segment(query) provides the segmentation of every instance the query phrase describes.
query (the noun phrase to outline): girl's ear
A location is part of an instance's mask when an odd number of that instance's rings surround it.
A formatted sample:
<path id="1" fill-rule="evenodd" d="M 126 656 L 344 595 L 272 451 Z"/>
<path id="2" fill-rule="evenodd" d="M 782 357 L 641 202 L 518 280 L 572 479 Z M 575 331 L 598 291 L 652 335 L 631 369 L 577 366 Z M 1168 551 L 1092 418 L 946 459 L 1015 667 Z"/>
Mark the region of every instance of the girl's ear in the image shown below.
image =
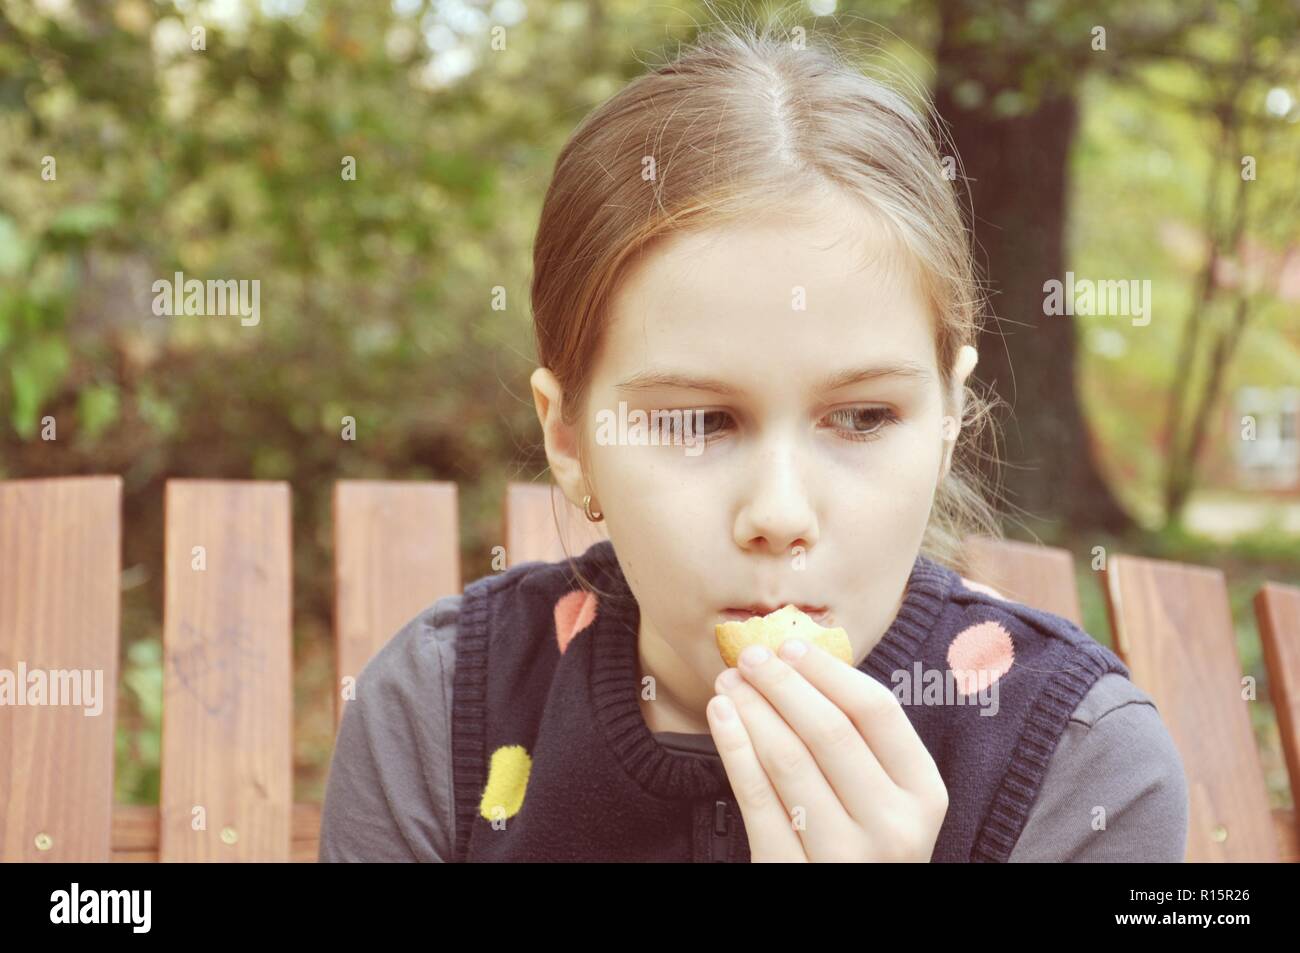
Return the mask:
<path id="1" fill-rule="evenodd" d="M 956 442 L 964 421 L 965 383 L 978 362 L 978 351 L 970 345 L 963 345 L 955 362 L 952 378 L 953 393 L 950 404 L 956 408 L 954 424 L 945 421 L 944 437 L 946 445 L 939 476 L 940 483 L 949 473 Z"/>
<path id="2" fill-rule="evenodd" d="M 959 352 L 956 362 L 954 376 L 957 386 L 963 385 L 978 362 L 978 352 L 972 345 L 963 345 Z"/>
<path id="3" fill-rule="evenodd" d="M 579 452 L 579 435 L 577 426 L 566 424 L 561 418 L 563 394 L 558 380 L 548 368 L 538 367 L 529 378 L 536 410 L 543 432 L 545 450 L 553 478 L 568 500 L 580 506 L 583 495 L 587 492 Z"/>

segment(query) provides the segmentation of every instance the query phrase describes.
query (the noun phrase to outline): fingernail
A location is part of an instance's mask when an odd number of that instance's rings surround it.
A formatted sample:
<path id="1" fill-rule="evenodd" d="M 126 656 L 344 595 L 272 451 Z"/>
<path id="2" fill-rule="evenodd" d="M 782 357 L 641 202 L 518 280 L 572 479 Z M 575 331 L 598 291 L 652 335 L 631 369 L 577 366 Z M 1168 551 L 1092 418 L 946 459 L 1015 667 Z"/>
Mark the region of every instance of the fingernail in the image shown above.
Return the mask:
<path id="1" fill-rule="evenodd" d="M 725 691 L 736 688 L 742 681 L 742 677 L 738 671 L 734 668 L 728 667 L 725 671 L 721 673 L 716 681 L 715 686 L 720 691 Z"/>
<path id="2" fill-rule="evenodd" d="M 763 663 L 769 658 L 771 654 L 767 648 L 759 645 L 751 645 L 744 650 L 741 655 L 739 661 L 747 667 L 755 667 Z"/>
<path id="3" fill-rule="evenodd" d="M 781 647 L 779 654 L 784 658 L 790 661 L 794 661 L 800 658 L 806 653 L 808 648 L 806 644 L 797 639 L 792 638 L 784 641 Z"/>
<path id="4" fill-rule="evenodd" d="M 736 711 L 734 704 L 728 697 L 719 695 L 712 700 L 715 716 L 721 721 L 728 721 L 735 717 Z"/>

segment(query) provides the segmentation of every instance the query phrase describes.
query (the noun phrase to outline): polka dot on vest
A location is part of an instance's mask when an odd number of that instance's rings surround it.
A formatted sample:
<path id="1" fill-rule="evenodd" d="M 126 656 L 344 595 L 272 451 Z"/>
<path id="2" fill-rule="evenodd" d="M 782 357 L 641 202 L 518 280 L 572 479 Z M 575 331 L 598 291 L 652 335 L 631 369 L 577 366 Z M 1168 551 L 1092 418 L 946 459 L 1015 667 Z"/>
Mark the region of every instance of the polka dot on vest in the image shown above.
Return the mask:
<path id="1" fill-rule="evenodd" d="M 554 611 L 555 628 L 559 650 L 562 655 L 572 639 L 591 624 L 597 612 L 597 599 L 594 593 L 579 589 L 568 593 L 557 601 Z"/>
<path id="2" fill-rule="evenodd" d="M 533 761 L 526 749 L 518 744 L 497 748 L 491 755 L 488 777 L 480 803 L 479 810 L 481 816 L 488 821 L 501 820 L 516 815 L 522 806 Z"/>
<path id="3" fill-rule="evenodd" d="M 987 688 L 1010 669 L 1014 660 L 1014 648 L 1010 632 L 996 621 L 985 621 L 965 628 L 950 643 L 947 655 L 948 663 L 956 681 L 958 690 L 963 695 L 970 695 Z"/>
<path id="4" fill-rule="evenodd" d="M 960 577 L 963 584 L 968 590 L 982 593 L 1003 601 L 1007 601 L 1006 597 L 991 587 L 987 585 L 969 580 L 964 577 Z"/>

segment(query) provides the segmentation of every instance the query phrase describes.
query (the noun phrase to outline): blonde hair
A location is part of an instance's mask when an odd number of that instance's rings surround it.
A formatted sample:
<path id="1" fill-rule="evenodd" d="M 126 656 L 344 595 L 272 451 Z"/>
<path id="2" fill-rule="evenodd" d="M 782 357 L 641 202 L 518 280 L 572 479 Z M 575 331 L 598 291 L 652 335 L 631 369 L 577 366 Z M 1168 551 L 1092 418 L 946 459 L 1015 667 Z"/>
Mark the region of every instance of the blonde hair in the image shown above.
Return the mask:
<path id="1" fill-rule="evenodd" d="M 800 45 L 765 28 L 724 25 L 701 36 L 671 61 L 633 80 L 584 119 L 559 154 L 536 232 L 531 293 L 538 361 L 560 381 L 564 422 L 572 424 L 583 417 L 590 375 L 604 338 L 613 294 L 636 260 L 673 232 L 709 227 L 759 215 L 798 216 L 809 208 L 809 191 L 830 191 L 848 201 L 856 200 L 893 235 L 921 282 L 935 317 L 937 358 L 947 405 L 955 360 L 962 346 L 977 343 L 984 301 L 954 183 L 944 170 L 955 168 L 956 158 L 945 164 L 929 126 L 898 91 L 844 63 L 838 49 L 818 37 Z M 966 385 L 962 426 L 948 475 L 939 484 L 921 552 L 965 574 L 963 539 L 973 533 L 1001 537 L 997 514 L 985 498 L 978 468 L 969 459 L 990 422 L 993 405 Z"/>

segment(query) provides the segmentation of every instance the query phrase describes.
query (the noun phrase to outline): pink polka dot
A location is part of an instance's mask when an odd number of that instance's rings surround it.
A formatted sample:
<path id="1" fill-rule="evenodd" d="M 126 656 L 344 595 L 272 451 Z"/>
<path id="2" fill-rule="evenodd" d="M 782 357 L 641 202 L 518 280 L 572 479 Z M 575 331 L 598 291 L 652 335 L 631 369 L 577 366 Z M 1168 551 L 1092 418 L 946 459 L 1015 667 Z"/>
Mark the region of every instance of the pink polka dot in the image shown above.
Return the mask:
<path id="1" fill-rule="evenodd" d="M 568 593 L 559 599 L 554 610 L 555 629 L 559 651 L 562 655 L 572 639 L 591 624 L 595 617 L 597 609 L 597 599 L 594 593 L 579 589 Z"/>
<path id="2" fill-rule="evenodd" d="M 969 580 L 964 577 L 960 577 L 963 584 L 968 590 L 982 593 L 1007 602 L 1006 597 L 991 587 L 987 585 Z"/>
<path id="3" fill-rule="evenodd" d="M 971 695 L 986 688 L 1009 670 L 1014 660 L 1014 648 L 1010 633 L 997 621 L 987 621 L 967 627 L 952 640 L 947 653 L 948 663 L 962 695 Z"/>

